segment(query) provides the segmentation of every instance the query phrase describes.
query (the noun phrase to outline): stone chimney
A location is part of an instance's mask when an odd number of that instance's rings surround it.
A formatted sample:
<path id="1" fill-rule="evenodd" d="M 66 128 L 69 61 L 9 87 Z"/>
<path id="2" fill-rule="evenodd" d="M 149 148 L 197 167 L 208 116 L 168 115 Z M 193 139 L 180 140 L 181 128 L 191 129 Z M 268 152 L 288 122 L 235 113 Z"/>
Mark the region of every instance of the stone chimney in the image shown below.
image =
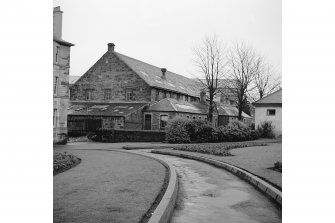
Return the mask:
<path id="1" fill-rule="evenodd" d="M 206 92 L 203 88 L 203 90 L 201 90 L 200 95 L 200 102 L 205 102 L 206 100 Z"/>
<path id="2" fill-rule="evenodd" d="M 57 38 L 58 39 L 62 39 L 62 13 L 63 13 L 60 8 L 60 6 L 58 6 L 53 8 L 53 36 Z"/>
<path id="3" fill-rule="evenodd" d="M 167 69 L 165 68 L 161 68 L 162 74 L 162 78 L 165 79 L 166 79 L 166 73 Z"/>
<path id="4" fill-rule="evenodd" d="M 114 52 L 115 44 L 113 43 L 108 43 L 108 51 L 113 52 Z"/>

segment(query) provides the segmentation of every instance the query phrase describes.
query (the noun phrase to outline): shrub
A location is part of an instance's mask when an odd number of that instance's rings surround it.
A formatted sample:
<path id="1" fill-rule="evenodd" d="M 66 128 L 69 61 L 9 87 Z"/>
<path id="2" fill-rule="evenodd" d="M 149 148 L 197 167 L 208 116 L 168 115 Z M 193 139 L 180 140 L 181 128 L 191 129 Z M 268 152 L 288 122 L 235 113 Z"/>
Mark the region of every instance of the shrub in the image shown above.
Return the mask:
<path id="1" fill-rule="evenodd" d="M 168 121 L 168 124 L 166 128 L 166 140 L 171 143 L 190 143 L 190 137 L 186 127 L 190 120 L 183 118 L 178 118 Z"/>
<path id="2" fill-rule="evenodd" d="M 257 129 L 257 130 L 259 133 L 260 137 L 267 138 L 274 138 L 275 136 L 274 131 L 273 133 L 274 127 L 275 126 L 273 126 L 271 121 L 263 121 L 265 122 L 261 122 L 260 127 L 258 124 Z"/>
<path id="3" fill-rule="evenodd" d="M 239 121 L 232 121 L 234 122 L 230 122 L 227 126 L 221 126 L 216 129 L 217 140 L 220 142 L 231 142 L 242 141 L 255 140 L 259 138 L 259 135 L 257 131 L 253 130 L 252 130 L 243 123 Z"/>
<path id="4" fill-rule="evenodd" d="M 210 122 L 203 120 L 193 120 L 186 123 L 186 129 L 190 137 L 190 140 L 193 142 L 211 142 L 215 141 L 213 136 L 214 136 L 215 129 Z"/>

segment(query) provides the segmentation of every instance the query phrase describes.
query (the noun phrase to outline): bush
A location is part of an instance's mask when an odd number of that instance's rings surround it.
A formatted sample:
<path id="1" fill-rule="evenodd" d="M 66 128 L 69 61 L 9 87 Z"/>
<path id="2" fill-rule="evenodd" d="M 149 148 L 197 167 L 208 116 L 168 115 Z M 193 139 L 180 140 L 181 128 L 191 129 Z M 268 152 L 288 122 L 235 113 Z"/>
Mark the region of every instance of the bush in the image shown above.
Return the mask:
<path id="1" fill-rule="evenodd" d="M 267 138 L 274 138 L 275 136 L 274 131 L 273 133 L 274 127 L 275 126 L 273 126 L 271 121 L 264 121 L 266 122 L 261 122 L 260 127 L 258 124 L 257 129 L 257 130 L 259 133 L 260 137 Z"/>
<path id="2" fill-rule="evenodd" d="M 171 143 L 181 143 L 196 142 L 200 143 L 217 142 L 228 142 L 245 141 L 258 139 L 259 135 L 257 131 L 252 130 L 243 123 L 238 121 L 234 121 L 230 123 L 226 126 L 221 126 L 215 129 L 210 122 L 202 120 L 191 120 L 183 118 L 177 118 L 170 121 L 166 129 L 166 140 Z"/>
<path id="3" fill-rule="evenodd" d="M 168 121 L 168 124 L 166 128 L 166 140 L 171 143 L 189 143 L 191 142 L 189 133 L 188 132 L 186 127 L 190 120 L 182 118 L 177 118 L 170 121 Z"/>
<path id="4" fill-rule="evenodd" d="M 200 143 L 211 142 L 216 142 L 216 131 L 210 122 L 203 120 L 193 120 L 182 118 L 177 118 L 168 122 L 168 125 L 166 129 L 166 140 L 171 143 L 183 143 L 196 142 Z"/>
<path id="5" fill-rule="evenodd" d="M 203 120 L 194 120 L 186 122 L 186 129 L 190 137 L 190 140 L 193 142 L 212 142 L 214 141 L 213 137 L 215 130 L 215 129 L 210 122 Z"/>

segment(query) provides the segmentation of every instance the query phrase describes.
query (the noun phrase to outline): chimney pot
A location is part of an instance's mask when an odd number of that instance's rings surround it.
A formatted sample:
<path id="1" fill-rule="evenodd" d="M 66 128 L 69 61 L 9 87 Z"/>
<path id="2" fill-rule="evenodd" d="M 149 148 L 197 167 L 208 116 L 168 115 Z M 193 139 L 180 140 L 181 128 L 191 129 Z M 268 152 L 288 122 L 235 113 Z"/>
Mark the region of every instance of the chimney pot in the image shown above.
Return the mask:
<path id="1" fill-rule="evenodd" d="M 165 68 L 161 68 L 162 74 L 162 78 L 166 78 L 166 73 L 167 69 Z"/>
<path id="2" fill-rule="evenodd" d="M 113 43 L 108 43 L 108 51 L 114 52 L 115 44 Z"/>

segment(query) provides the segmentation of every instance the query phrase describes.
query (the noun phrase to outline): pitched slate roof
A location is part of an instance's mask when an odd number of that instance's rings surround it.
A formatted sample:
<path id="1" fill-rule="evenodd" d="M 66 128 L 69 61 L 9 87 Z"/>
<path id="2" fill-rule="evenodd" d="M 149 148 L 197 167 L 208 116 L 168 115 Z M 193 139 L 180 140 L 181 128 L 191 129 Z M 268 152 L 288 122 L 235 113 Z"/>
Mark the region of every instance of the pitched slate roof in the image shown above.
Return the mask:
<path id="1" fill-rule="evenodd" d="M 135 72 L 150 86 L 168 90 L 196 97 L 200 97 L 200 92 L 199 85 L 195 79 L 188 78 L 181 75 L 179 75 L 168 70 L 166 72 L 166 78 L 162 78 L 162 73 L 161 68 L 152 65 L 124 55 L 116 52 L 112 52 L 121 60 L 125 63 Z"/>
<path id="2" fill-rule="evenodd" d="M 207 114 L 208 110 L 208 106 L 206 103 L 198 102 L 192 102 L 192 103 L 184 101 L 179 101 L 175 99 L 169 98 L 165 98 L 154 104 L 150 105 L 147 109 L 147 111 L 171 112 L 181 112 L 199 114 Z"/>
<path id="3" fill-rule="evenodd" d="M 141 102 L 129 102 L 125 103 L 125 102 L 114 103 L 92 102 L 84 102 L 70 101 L 69 104 L 68 111 L 68 115 L 83 115 L 88 116 L 86 115 L 101 116 L 126 116 L 133 112 L 143 108 L 149 103 Z"/>
<path id="4" fill-rule="evenodd" d="M 218 103 L 216 102 L 217 109 L 219 113 L 219 115 L 228 116 L 233 116 L 237 117 L 238 115 L 238 109 L 235 107 L 220 103 Z M 246 118 L 250 118 L 252 117 L 246 114 L 247 113 L 242 112 L 242 117 Z"/>
<path id="5" fill-rule="evenodd" d="M 254 105 L 263 104 L 281 104 L 282 102 L 282 89 L 281 89 L 277 91 L 268 95 L 269 96 L 264 97 L 261 99 L 253 103 Z"/>

